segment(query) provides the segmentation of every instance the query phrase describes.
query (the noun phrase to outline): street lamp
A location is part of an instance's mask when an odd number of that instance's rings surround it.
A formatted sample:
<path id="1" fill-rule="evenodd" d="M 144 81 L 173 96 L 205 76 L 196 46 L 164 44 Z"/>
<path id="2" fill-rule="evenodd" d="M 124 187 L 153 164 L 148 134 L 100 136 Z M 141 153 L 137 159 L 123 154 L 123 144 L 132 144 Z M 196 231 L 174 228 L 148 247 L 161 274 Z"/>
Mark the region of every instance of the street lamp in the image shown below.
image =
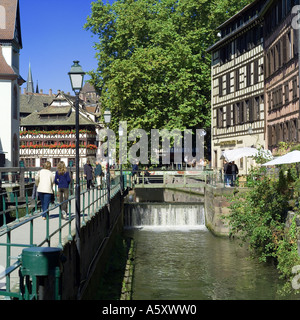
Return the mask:
<path id="1" fill-rule="evenodd" d="M 107 165 L 106 180 L 107 184 L 108 200 L 108 205 L 110 202 L 110 170 L 109 165 L 110 167 L 109 160 L 109 124 L 111 120 L 111 114 L 110 110 L 107 109 L 104 113 L 104 122 L 106 123 L 107 127 L 108 140 L 107 143 Z"/>
<path id="2" fill-rule="evenodd" d="M 77 285 L 80 286 L 80 188 L 79 165 L 79 107 L 79 94 L 82 88 L 85 72 L 81 69 L 83 68 L 79 65 L 79 61 L 75 60 L 72 65 L 71 70 L 68 74 L 70 78 L 72 89 L 76 96 L 75 110 L 76 110 L 75 120 L 76 142 L 76 162 L 75 160 L 76 168 L 76 175 L 75 198 L 75 210 L 76 232 L 75 239 L 77 250 L 77 257 L 78 259 L 76 264 L 77 268 L 76 275 Z"/>

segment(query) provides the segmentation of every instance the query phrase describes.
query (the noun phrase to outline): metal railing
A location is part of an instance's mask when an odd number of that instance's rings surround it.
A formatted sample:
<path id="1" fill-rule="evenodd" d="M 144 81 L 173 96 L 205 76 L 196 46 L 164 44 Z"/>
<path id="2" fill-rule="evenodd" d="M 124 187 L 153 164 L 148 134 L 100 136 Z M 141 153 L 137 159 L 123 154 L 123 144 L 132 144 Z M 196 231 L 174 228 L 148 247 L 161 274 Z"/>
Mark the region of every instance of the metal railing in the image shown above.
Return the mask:
<path id="1" fill-rule="evenodd" d="M 32 187 L 25 188 L 25 202 L 20 206 L 18 202 L 20 190 L 9 193 L 2 193 L 0 196 L 0 201 L 2 200 L 3 209 L 0 214 L 3 218 L 2 227 L 0 224 L 0 265 L 5 263 L 5 270 L 0 273 L 0 296 L 12 298 L 22 299 L 23 297 L 19 290 L 15 290 L 16 282 L 19 277 L 18 272 L 21 265 L 21 251 L 25 248 L 39 246 L 53 246 L 62 248 L 65 241 L 69 241 L 73 239 L 73 234 L 75 226 L 75 194 L 73 182 L 70 186 L 70 198 L 61 203 L 58 202 L 56 196 L 54 202 L 47 211 L 46 222 L 40 218 L 44 214 L 41 210 L 37 199 L 30 200 L 30 194 L 32 194 Z M 105 178 L 100 186 L 96 185 L 87 191 L 85 179 L 81 179 L 81 205 L 80 212 L 81 226 L 83 226 L 103 207 L 108 203 L 108 190 Z M 110 197 L 111 199 L 121 190 L 120 178 L 120 174 L 110 181 Z M 123 187 L 125 189 L 131 186 L 131 178 L 124 174 L 123 179 Z M 7 221 L 7 214 L 14 210 L 15 212 L 14 222 Z M 62 217 L 62 206 L 67 203 L 67 220 Z M 14 198 L 16 208 L 12 208 L 11 203 L 10 198 Z M 15 278 L 15 282 L 11 284 L 11 278 Z M 6 205 L 10 201 L 10 208 Z M 26 210 L 20 214 L 21 209 Z"/>
<path id="2" fill-rule="evenodd" d="M 133 183 L 135 188 L 198 188 L 203 187 L 206 185 L 210 185 L 216 187 L 232 187 L 236 186 L 241 187 L 246 187 L 247 182 L 247 178 L 245 175 L 241 176 L 235 175 L 224 175 L 224 173 L 219 171 L 196 171 L 198 170 L 190 171 L 163 171 L 141 170 L 132 176 Z"/>

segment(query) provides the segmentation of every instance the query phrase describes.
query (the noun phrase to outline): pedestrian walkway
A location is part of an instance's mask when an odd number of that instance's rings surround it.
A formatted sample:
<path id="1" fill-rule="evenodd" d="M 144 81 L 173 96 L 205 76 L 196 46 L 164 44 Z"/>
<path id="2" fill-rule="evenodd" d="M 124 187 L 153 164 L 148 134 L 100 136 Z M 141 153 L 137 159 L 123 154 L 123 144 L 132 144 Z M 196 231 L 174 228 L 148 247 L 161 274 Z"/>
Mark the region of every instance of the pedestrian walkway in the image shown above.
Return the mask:
<path id="1" fill-rule="evenodd" d="M 75 234 L 75 196 L 71 196 L 68 201 L 68 205 L 70 216 L 66 219 L 63 218 L 61 213 L 60 204 L 55 204 L 50 206 L 47 220 L 43 220 L 41 216 L 43 212 L 36 212 L 29 216 L 26 216 L 4 227 L 0 227 L 0 290 L 5 290 L 14 292 L 18 292 L 19 282 L 19 273 L 20 259 L 23 249 L 32 246 L 58 247 L 62 248 L 65 244 L 73 238 Z M 101 207 L 107 205 L 107 189 L 105 184 L 102 189 L 94 188 L 81 192 L 81 197 L 80 201 L 81 207 L 80 211 L 81 213 L 80 222 L 82 227 Z M 111 188 L 111 199 L 120 189 L 120 184 L 114 184 Z M 6 269 L 6 274 L 2 272 Z M 8 277 L 7 274 L 8 272 L 11 272 Z"/>

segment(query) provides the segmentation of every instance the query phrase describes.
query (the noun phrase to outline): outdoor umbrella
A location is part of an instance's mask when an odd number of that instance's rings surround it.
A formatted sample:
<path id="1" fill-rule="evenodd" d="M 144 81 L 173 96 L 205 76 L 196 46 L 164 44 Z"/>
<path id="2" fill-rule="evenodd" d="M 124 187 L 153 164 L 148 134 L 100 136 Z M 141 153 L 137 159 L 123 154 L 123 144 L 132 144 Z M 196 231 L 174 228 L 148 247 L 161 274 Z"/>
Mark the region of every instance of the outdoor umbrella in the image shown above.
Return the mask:
<path id="1" fill-rule="evenodd" d="M 239 148 L 231 150 L 225 150 L 222 155 L 225 159 L 227 162 L 235 161 L 243 157 L 250 157 L 255 156 L 257 155 L 259 151 L 255 148 L 249 147 L 245 147 L 243 148 Z"/>
<path id="2" fill-rule="evenodd" d="M 276 158 L 275 159 L 264 164 L 261 165 L 265 166 L 269 166 L 283 164 L 289 164 L 293 163 L 300 162 L 300 151 L 296 150 Z"/>

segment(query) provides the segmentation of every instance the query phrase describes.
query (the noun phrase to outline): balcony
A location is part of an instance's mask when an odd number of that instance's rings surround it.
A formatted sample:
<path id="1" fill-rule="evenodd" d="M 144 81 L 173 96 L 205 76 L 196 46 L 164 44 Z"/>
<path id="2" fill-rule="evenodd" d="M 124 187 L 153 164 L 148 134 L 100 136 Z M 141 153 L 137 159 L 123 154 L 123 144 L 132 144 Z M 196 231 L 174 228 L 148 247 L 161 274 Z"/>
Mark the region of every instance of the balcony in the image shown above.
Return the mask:
<path id="1" fill-rule="evenodd" d="M 43 157 L 47 156 L 51 157 L 55 156 L 66 157 L 75 157 L 76 153 L 75 144 L 65 145 L 47 145 L 38 144 L 34 145 L 27 146 L 21 145 L 20 148 L 20 157 L 32 156 Z M 79 156 L 94 156 L 97 151 L 97 146 L 92 144 L 85 146 L 81 145 L 79 149 Z"/>
<path id="2" fill-rule="evenodd" d="M 44 139 L 71 139 L 75 140 L 76 138 L 75 130 L 59 130 L 45 131 L 33 130 L 30 130 L 26 131 L 21 131 L 20 134 L 20 139 L 21 141 L 30 140 L 38 140 L 40 141 Z M 96 132 L 91 131 L 83 129 L 79 131 L 79 135 L 80 139 L 95 139 L 96 141 Z"/>

